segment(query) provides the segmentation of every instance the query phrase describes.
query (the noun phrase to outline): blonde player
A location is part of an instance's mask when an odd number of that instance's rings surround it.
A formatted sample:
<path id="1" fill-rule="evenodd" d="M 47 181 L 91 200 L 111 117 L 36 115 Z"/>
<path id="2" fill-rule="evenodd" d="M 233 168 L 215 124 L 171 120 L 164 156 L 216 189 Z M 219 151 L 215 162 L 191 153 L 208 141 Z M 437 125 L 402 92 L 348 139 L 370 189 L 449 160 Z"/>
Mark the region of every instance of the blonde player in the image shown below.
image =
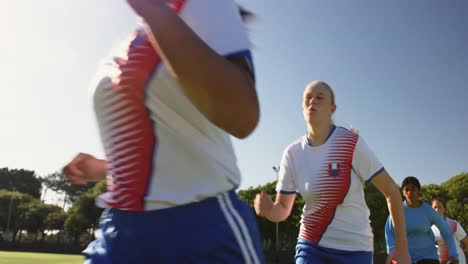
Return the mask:
<path id="1" fill-rule="evenodd" d="M 254 203 L 257 214 L 275 222 L 283 221 L 289 216 L 297 193 L 301 194 L 305 201 L 296 251 L 295 260 L 299 264 L 312 263 L 317 264 L 340 263 L 372 263 L 373 251 L 373 235 L 369 219 L 370 212 L 365 202 L 363 182 L 372 182 L 386 197 L 390 213 L 394 218 L 397 231 L 397 247 L 391 253 L 387 260 L 395 259 L 400 263 L 410 264 L 406 240 L 404 216 L 399 189 L 362 138 L 356 133 L 334 125 L 331 118 L 336 109 L 334 92 L 328 84 L 315 80 L 304 89 L 302 108 L 307 127 L 307 134 L 298 139 L 285 149 L 281 162 L 275 203 L 266 193 L 261 193 L 256 196 Z"/>

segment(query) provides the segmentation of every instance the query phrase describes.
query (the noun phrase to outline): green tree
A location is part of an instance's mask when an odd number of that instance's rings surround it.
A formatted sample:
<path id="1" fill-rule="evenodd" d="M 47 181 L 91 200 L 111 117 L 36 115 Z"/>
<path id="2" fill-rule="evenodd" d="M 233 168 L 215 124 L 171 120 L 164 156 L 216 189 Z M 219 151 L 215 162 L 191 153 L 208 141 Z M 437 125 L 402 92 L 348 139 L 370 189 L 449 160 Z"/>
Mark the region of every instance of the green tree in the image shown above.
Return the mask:
<path id="1" fill-rule="evenodd" d="M 61 207 L 54 205 L 48 205 L 49 207 L 49 212 L 47 216 L 45 222 L 47 231 L 48 230 L 56 230 L 60 231 L 63 230 L 65 221 L 66 219 L 66 214 Z"/>
<path id="2" fill-rule="evenodd" d="M 78 244 L 79 243 L 79 239 L 82 234 L 86 232 L 89 227 L 89 223 L 88 219 L 86 219 L 84 215 L 77 212 L 77 210 L 72 208 L 68 211 L 68 215 L 66 220 L 65 221 L 64 225 L 64 229 L 69 236 L 72 237 L 74 244 Z"/>
<path id="3" fill-rule="evenodd" d="M 468 173 L 464 172 L 454 176 L 449 179 L 445 182 L 440 185 L 433 184 L 423 185 L 421 188 L 421 199 L 425 201 L 430 204 L 433 198 L 441 198 L 445 200 L 446 204 L 446 214 L 447 216 L 456 220 L 465 228 L 468 224 Z"/>
<path id="4" fill-rule="evenodd" d="M 450 178 L 450 179 L 443 183 L 442 182 L 442 187 L 447 191 L 448 195 L 448 199 L 446 202 L 447 216 L 456 220 L 466 229 L 468 226 L 468 172 L 464 172 Z"/>
<path id="5" fill-rule="evenodd" d="M 78 243 L 81 235 L 87 233 L 88 230 L 94 231 L 97 227 L 99 222 L 99 218 L 102 212 L 102 209 L 95 206 L 95 200 L 98 195 L 106 191 L 106 185 L 105 180 L 97 184 L 91 189 L 85 193 L 81 194 L 72 206 L 68 212 L 67 218 L 65 221 L 64 228 L 67 233 L 72 237 L 75 243 Z"/>
<path id="6" fill-rule="evenodd" d="M 37 240 L 38 233 L 42 234 L 41 241 L 43 240 L 46 227 L 45 221 L 47 216 L 49 212 L 49 208 L 46 204 L 42 203 L 37 200 L 33 200 L 29 202 L 24 203 L 19 206 L 21 211 L 21 222 L 20 229 L 25 230 L 30 234 L 34 234 L 34 240 Z"/>
<path id="7" fill-rule="evenodd" d="M 47 205 L 48 207 L 48 213 L 46 218 L 45 219 L 45 230 L 54 231 L 62 231 L 64 228 L 64 224 L 67 217 L 66 213 L 64 211 L 61 207 L 54 205 Z M 44 232 L 41 240 L 42 243 L 44 236 Z M 59 236 L 57 236 L 57 241 L 59 240 Z"/>
<path id="8" fill-rule="evenodd" d="M 4 189 L 12 191 L 16 191 L 22 193 L 28 194 L 35 198 L 40 198 L 42 184 L 40 179 L 36 177 L 34 171 L 30 171 L 21 169 L 14 169 L 10 170 L 7 168 L 0 168 L 0 189 Z"/>
<path id="9" fill-rule="evenodd" d="M 372 184 L 367 184 L 364 186 L 365 196 L 365 200 L 368 207 L 370 211 L 370 215 L 371 227 L 373 231 L 374 237 L 374 250 L 377 251 L 385 249 L 386 244 L 385 237 L 385 225 L 389 214 L 386 200 L 383 194 Z"/>
<path id="10" fill-rule="evenodd" d="M 301 196 L 297 194 L 290 216 L 284 221 L 278 224 L 280 243 L 281 241 L 281 247 L 293 247 L 298 236 L 299 229 L 303 205 L 304 207 L 304 202 Z M 253 210 L 253 202 L 256 195 L 262 191 L 268 193 L 274 201 L 276 198 L 276 181 L 261 186 L 251 187 L 246 190 L 240 190 L 238 193 L 239 198 L 247 203 Z M 263 217 L 256 216 L 257 223 L 262 240 L 272 242 L 271 247 L 276 243 L 276 224 Z"/>
<path id="11" fill-rule="evenodd" d="M 29 204 L 33 203 L 35 200 L 31 195 L 17 192 L 12 192 L 4 190 L 0 190 L 0 229 L 5 231 L 9 231 L 13 233 L 13 240 L 15 242 L 18 231 L 22 229 L 26 226 L 26 222 L 24 218 L 27 209 Z"/>
<path id="12" fill-rule="evenodd" d="M 423 185 L 421 188 L 421 195 L 420 199 L 430 204 L 434 198 L 441 198 L 445 200 L 449 197 L 448 194 L 447 190 L 441 186 L 434 184 L 431 184 L 427 185 Z"/>
<path id="13" fill-rule="evenodd" d="M 52 191 L 65 194 L 65 203 L 72 204 L 76 201 L 81 194 L 85 193 L 95 185 L 95 183 L 90 183 L 82 185 L 74 185 L 69 182 L 65 177 L 62 172 L 57 172 L 50 174 L 43 178 L 42 181 L 45 188 Z"/>

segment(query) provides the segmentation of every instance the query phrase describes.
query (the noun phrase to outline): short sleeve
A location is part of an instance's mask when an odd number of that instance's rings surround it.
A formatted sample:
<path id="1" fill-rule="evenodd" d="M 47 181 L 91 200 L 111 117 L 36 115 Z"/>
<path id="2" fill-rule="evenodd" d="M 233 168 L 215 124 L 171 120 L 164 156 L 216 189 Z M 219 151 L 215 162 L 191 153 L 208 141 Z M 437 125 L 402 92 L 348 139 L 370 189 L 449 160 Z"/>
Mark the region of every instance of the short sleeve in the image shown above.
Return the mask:
<path id="1" fill-rule="evenodd" d="M 283 153 L 280 165 L 280 169 L 278 175 L 278 183 L 277 181 L 276 191 L 285 194 L 296 194 L 298 191 L 296 176 L 294 165 L 292 161 L 292 156 L 290 152 L 286 149 Z"/>
<path id="2" fill-rule="evenodd" d="M 240 15 L 237 5 L 231 0 L 187 0 L 185 5 L 181 11 L 180 16 L 184 21 L 204 42 L 219 54 L 223 56 L 230 56 L 236 54 L 249 53 L 250 47 L 250 43 L 247 35 L 245 26 Z"/>
<path id="3" fill-rule="evenodd" d="M 463 240 L 467 235 L 465 231 L 461 225 L 457 222 L 456 221 L 457 227 L 456 232 L 454 234 L 457 240 L 458 241 Z"/>
<path id="4" fill-rule="evenodd" d="M 443 239 L 449 250 L 450 256 L 458 258 L 458 254 L 456 249 L 455 238 L 455 237 L 449 225 L 444 218 L 437 213 L 432 207 L 425 203 L 422 205 L 425 206 L 427 211 L 430 215 L 432 224 L 437 226 L 440 232 Z"/>
<path id="5" fill-rule="evenodd" d="M 443 244 L 444 242 L 439 230 L 436 225 L 432 225 L 431 228 L 435 238 L 436 243 L 438 244 L 442 243 Z"/>
<path id="6" fill-rule="evenodd" d="M 355 148 L 353 157 L 352 166 L 357 175 L 364 181 L 370 182 L 374 176 L 378 175 L 380 172 L 384 170 L 383 166 L 374 153 L 368 146 L 364 140 L 360 137 L 359 137 Z"/>

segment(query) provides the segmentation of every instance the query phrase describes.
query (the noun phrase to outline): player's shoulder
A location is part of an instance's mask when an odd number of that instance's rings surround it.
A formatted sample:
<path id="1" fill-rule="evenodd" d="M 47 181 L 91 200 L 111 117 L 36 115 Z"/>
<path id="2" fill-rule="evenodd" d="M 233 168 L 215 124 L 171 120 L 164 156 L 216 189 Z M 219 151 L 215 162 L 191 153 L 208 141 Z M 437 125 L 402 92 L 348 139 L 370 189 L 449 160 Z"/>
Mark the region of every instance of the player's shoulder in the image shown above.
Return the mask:
<path id="1" fill-rule="evenodd" d="M 335 126 L 335 134 L 341 136 L 349 136 L 358 138 L 359 136 L 356 129 L 350 129 L 340 126 Z"/>
<path id="2" fill-rule="evenodd" d="M 336 126 L 331 136 L 330 135 L 330 140 L 334 142 L 338 142 L 338 144 L 334 146 L 356 146 L 361 139 L 357 132 L 354 131 L 340 126 Z"/>
<path id="3" fill-rule="evenodd" d="M 145 29 L 145 24 L 140 24 L 134 29 L 114 44 L 110 50 L 108 57 L 112 59 L 119 58 L 124 59 L 128 58 L 130 52 L 134 52 L 139 49 L 146 48 L 152 48 L 151 44 L 149 41 L 149 37 Z"/>
<path id="4" fill-rule="evenodd" d="M 455 220 L 448 217 L 446 217 L 446 221 L 450 224 L 457 225 L 459 225 L 459 222 Z"/>
<path id="5" fill-rule="evenodd" d="M 423 201 L 421 201 L 421 207 L 426 208 L 424 209 L 431 208 L 429 209 L 434 210 L 432 207 L 433 206 L 430 206 L 427 202 Z"/>
<path id="6" fill-rule="evenodd" d="M 431 205 L 424 201 L 421 201 L 421 205 L 420 207 L 422 208 L 427 212 L 433 215 L 438 215 L 438 213 L 433 209 Z"/>
<path id="7" fill-rule="evenodd" d="M 293 141 L 288 145 L 285 147 L 284 152 L 286 153 L 296 151 L 302 148 L 302 144 L 303 146 L 305 139 L 306 141 L 306 135 L 305 135 L 298 138 Z"/>

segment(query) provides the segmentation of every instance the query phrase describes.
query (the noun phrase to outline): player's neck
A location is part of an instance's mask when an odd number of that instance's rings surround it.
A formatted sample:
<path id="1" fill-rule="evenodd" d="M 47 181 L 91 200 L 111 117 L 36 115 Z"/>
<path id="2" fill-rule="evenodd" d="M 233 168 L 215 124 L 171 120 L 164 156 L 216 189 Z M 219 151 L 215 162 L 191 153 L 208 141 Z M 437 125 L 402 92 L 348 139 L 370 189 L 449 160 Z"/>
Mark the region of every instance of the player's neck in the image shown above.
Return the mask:
<path id="1" fill-rule="evenodd" d="M 308 127 L 307 137 L 309 142 L 312 146 L 317 146 L 322 145 L 326 141 L 330 134 L 334 126 L 330 123 L 329 123 L 325 125 L 315 125 L 309 124 Z"/>
<path id="2" fill-rule="evenodd" d="M 416 208 L 420 207 L 422 203 L 421 202 L 419 199 L 411 200 L 412 199 L 407 199 L 406 202 L 408 206 L 412 208 Z"/>

